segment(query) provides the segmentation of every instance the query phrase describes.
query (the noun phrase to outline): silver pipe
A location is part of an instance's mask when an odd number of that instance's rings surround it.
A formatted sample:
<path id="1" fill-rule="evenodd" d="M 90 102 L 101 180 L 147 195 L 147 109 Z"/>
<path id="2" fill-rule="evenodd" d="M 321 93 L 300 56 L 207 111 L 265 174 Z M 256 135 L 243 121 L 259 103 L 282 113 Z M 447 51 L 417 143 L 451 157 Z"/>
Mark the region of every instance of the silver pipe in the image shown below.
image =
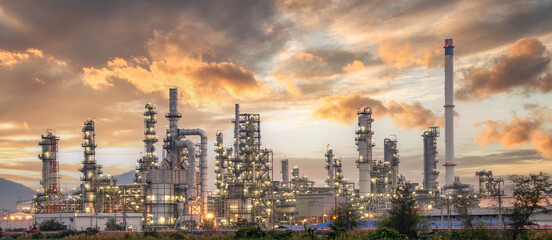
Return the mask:
<path id="1" fill-rule="evenodd" d="M 196 196 L 196 187 L 195 174 L 196 170 L 195 157 L 195 144 L 190 140 L 180 140 L 176 142 L 176 147 L 178 148 L 182 148 L 186 147 L 188 152 L 188 173 L 187 177 L 188 189 L 188 196 Z"/>
<path id="2" fill-rule="evenodd" d="M 235 160 L 239 160 L 239 113 L 239 104 L 235 104 L 235 115 L 234 134 L 234 158 Z"/>
<path id="3" fill-rule="evenodd" d="M 201 186 L 202 208 L 203 216 L 206 216 L 208 208 L 208 204 L 207 177 L 208 172 L 207 171 L 207 136 L 205 131 L 201 129 L 178 129 L 179 136 L 197 135 L 201 137 L 201 147 L 200 166 Z"/>

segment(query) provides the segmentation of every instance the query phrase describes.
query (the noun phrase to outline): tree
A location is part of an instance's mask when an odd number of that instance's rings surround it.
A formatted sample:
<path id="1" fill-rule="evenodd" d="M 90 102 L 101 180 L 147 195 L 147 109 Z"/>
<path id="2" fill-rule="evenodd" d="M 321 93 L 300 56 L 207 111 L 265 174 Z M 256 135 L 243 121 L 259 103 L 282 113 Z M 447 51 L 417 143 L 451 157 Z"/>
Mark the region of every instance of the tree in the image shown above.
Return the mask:
<path id="1" fill-rule="evenodd" d="M 467 186 L 459 183 L 455 183 L 452 187 L 453 190 L 452 203 L 453 208 L 455 209 L 463 225 L 466 229 L 473 230 L 473 217 L 470 213 L 470 208 L 476 207 L 477 203 L 477 199 L 469 195 L 471 192 Z"/>
<path id="2" fill-rule="evenodd" d="M 398 180 L 396 192 L 391 201 L 392 205 L 386 217 L 382 222 L 382 226 L 397 230 L 400 234 L 404 234 L 411 238 L 416 238 L 417 234 L 417 225 L 420 220 L 419 212 L 415 205 L 415 200 L 410 190 L 407 185 L 410 183 L 405 180 L 404 176 L 400 176 L 399 180 Z"/>
<path id="3" fill-rule="evenodd" d="M 205 230 L 211 231 L 215 229 L 215 225 L 214 220 L 205 220 L 199 225 L 200 229 Z"/>
<path id="4" fill-rule="evenodd" d="M 512 225 L 511 232 L 513 239 L 517 239 L 524 229 L 524 226 L 528 224 L 530 217 L 534 214 L 539 212 L 548 213 L 549 211 L 543 206 L 550 205 L 550 203 L 547 198 L 552 195 L 552 184 L 550 176 L 541 172 L 538 174 L 530 174 L 529 176 L 515 175 L 511 175 L 509 178 L 512 182 L 514 186 L 514 195 L 515 199 L 514 206 L 508 213 L 509 219 L 513 222 Z"/>
<path id="5" fill-rule="evenodd" d="M 56 219 L 55 218 L 51 218 L 41 222 L 39 225 L 40 232 L 41 231 L 56 231 L 65 230 L 66 228 L 66 226 L 64 225 Z"/>
<path id="6" fill-rule="evenodd" d="M 370 240 L 381 240 L 379 239 L 386 240 L 400 240 L 404 239 L 403 235 L 400 234 L 400 233 L 393 229 L 391 229 L 384 227 L 379 227 L 374 234 L 369 237 Z"/>
<path id="7" fill-rule="evenodd" d="M 347 202 L 340 204 L 336 209 L 332 209 L 332 213 L 336 218 L 332 224 L 339 228 L 344 228 L 345 230 L 349 230 L 359 225 L 358 220 L 360 219 L 360 215 L 358 210 L 353 204 L 349 202 Z"/>
<path id="8" fill-rule="evenodd" d="M 106 225 L 106 230 L 115 231 L 120 231 L 124 230 L 124 226 L 120 224 L 117 223 L 115 218 L 109 218 L 105 225 Z"/>

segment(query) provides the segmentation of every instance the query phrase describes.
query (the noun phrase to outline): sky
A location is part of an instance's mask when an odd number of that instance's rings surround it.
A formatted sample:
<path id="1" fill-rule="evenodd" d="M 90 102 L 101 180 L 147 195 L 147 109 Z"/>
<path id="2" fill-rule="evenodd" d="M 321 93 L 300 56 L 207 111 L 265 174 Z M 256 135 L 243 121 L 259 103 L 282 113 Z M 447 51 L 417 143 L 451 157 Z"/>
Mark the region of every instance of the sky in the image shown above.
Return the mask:
<path id="1" fill-rule="evenodd" d="M 62 187 L 68 189 L 78 186 L 82 157 L 82 124 L 88 117 L 96 121 L 97 159 L 106 174 L 117 175 L 134 169 L 143 149 L 143 111 L 146 103 L 156 104 L 158 111 L 157 137 L 162 140 L 168 123 L 164 117 L 168 110 L 168 89 L 174 87 L 179 89 L 180 128 L 203 128 L 209 135 L 209 172 L 213 173 L 215 132 L 224 132 L 225 145 L 232 145 L 232 122 L 234 104 L 239 103 L 243 113 L 260 113 L 262 145 L 274 151 L 274 177 L 280 179 L 280 160 L 288 158 L 291 166 L 299 166 L 303 174 L 323 185 L 325 177 L 324 156 L 328 144 L 343 161 L 345 177 L 358 183 L 357 156 L 355 142 L 356 112 L 360 105 L 372 107 L 374 112 L 374 159 L 383 159 L 383 139 L 396 136 L 400 153 L 400 172 L 413 182 L 422 182 L 422 132 L 432 125 L 444 127 L 444 39 L 454 38 L 455 140 L 456 174 L 465 183 L 476 184 L 475 171 L 488 169 L 498 176 L 552 171 L 552 1 L 459 1 L 359 1 L 337 0 L 229 1 L 21 1 L 0 1 L 0 177 L 19 182 L 34 189 L 39 188 L 41 166 L 38 142 L 46 129 L 53 129 L 60 138 L 58 158 L 62 177 Z M 444 134 L 438 139 L 440 182 L 444 184 Z M 210 175 L 209 187 L 214 190 L 214 176 Z"/>

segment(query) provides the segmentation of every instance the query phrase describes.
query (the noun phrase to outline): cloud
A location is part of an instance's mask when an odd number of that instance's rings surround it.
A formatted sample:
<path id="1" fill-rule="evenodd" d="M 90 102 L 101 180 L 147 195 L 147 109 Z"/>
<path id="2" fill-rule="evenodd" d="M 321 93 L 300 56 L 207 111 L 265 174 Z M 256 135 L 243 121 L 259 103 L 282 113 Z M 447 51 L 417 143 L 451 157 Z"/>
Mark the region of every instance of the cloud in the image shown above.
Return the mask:
<path id="1" fill-rule="evenodd" d="M 211 29 L 205 28 L 201 29 L 197 26 L 183 26 L 183 28 L 167 34 L 156 33 L 154 38 L 149 41 L 147 45 L 149 57 L 137 57 L 130 59 L 115 58 L 107 63 L 104 68 L 87 67 L 83 68 L 84 75 L 83 80 L 85 84 L 97 90 L 107 87 L 113 87 L 116 80 L 123 80 L 131 84 L 140 91 L 146 93 L 158 92 L 166 95 L 167 89 L 171 87 L 176 87 L 180 89 L 180 102 L 195 107 L 212 107 L 222 105 L 229 105 L 232 101 L 258 98 L 262 97 L 270 90 L 268 86 L 261 83 L 252 72 L 230 62 L 221 62 L 207 61 L 203 56 L 212 55 L 211 46 L 216 43 L 211 41 L 217 41 L 217 34 Z"/>
<path id="2" fill-rule="evenodd" d="M 545 93 L 552 91 L 552 73 L 549 69 L 551 59 L 550 53 L 546 51 L 546 47 L 537 39 L 533 38 L 522 38 L 509 48 L 506 53 L 492 59 L 489 66 L 475 67 L 471 67 L 463 70 L 463 80 L 460 84 L 460 88 L 456 92 L 456 96 L 462 100 L 480 100 L 501 93 L 529 93 L 539 91 Z"/>
<path id="3" fill-rule="evenodd" d="M 0 48 L 0 66 L 9 67 L 22 63 L 29 60 L 30 58 L 34 58 L 46 60 L 48 62 L 52 62 L 56 64 L 65 66 L 66 64 L 65 62 L 54 58 L 55 57 L 45 55 L 42 51 L 34 48 L 30 48 L 23 52 L 15 51 L 7 51 Z M 37 82 L 42 80 L 37 78 Z M 43 81 L 40 83 L 44 83 Z"/>
<path id="4" fill-rule="evenodd" d="M 517 148 L 527 144 L 535 147 L 545 158 L 552 158 L 552 131 L 544 126 L 542 117 L 534 116 L 522 118 L 514 115 L 510 122 L 488 120 L 474 125 L 477 127 L 483 127 L 483 129 L 477 132 L 474 138 L 474 143 L 482 146 L 486 146 L 491 143 L 498 143 L 507 148 Z"/>
<path id="5" fill-rule="evenodd" d="M 372 108 L 374 117 L 382 117 L 387 116 L 391 118 L 397 127 L 408 129 L 424 129 L 430 126 L 438 125 L 443 126 L 443 120 L 430 110 L 423 107 L 420 102 L 414 100 L 412 104 L 400 103 L 392 100 L 386 103 L 379 100 L 372 99 L 368 97 L 364 97 L 356 93 L 351 94 L 332 96 L 321 99 L 318 107 L 312 112 L 311 116 L 315 119 L 325 119 L 339 123 L 352 124 L 356 118 L 356 113 L 361 106 L 367 106 Z"/>
<path id="6" fill-rule="evenodd" d="M 294 79 L 284 75 L 279 75 L 276 77 L 276 81 L 284 86 L 287 93 L 292 96 L 300 96 L 302 93 L 301 88 L 298 87 L 295 80 Z"/>
<path id="7" fill-rule="evenodd" d="M 348 64 L 341 69 L 346 72 L 347 72 L 359 70 L 365 67 L 364 63 L 363 62 L 358 60 L 354 60 L 353 62 Z"/>
<path id="8" fill-rule="evenodd" d="M 406 129 L 424 129 L 430 126 L 444 126 L 444 119 L 440 117 L 428 109 L 423 107 L 420 102 L 414 100 L 412 104 L 398 103 L 393 100 L 387 103 L 387 115 L 392 118 L 396 126 Z"/>
<path id="9" fill-rule="evenodd" d="M 425 44 L 422 46 L 417 46 L 415 47 L 407 40 L 398 41 L 394 40 L 388 39 L 379 43 L 378 56 L 382 58 L 383 62 L 398 69 L 414 66 L 437 67 L 442 61 L 442 49 L 429 45 Z"/>

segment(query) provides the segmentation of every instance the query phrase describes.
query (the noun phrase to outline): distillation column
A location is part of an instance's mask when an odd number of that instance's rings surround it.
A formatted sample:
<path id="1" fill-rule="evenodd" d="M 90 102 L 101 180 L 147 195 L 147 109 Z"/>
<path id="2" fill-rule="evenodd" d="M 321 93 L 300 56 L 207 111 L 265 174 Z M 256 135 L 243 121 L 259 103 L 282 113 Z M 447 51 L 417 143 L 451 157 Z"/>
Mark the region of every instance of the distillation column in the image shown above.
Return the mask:
<path id="1" fill-rule="evenodd" d="M 333 188 L 335 188 L 335 181 L 334 183 L 335 175 L 335 164 L 333 150 L 328 148 L 328 149 L 325 155 L 326 159 L 326 165 L 325 167 L 327 171 L 327 177 L 326 182 L 328 187 Z"/>
<path id="2" fill-rule="evenodd" d="M 83 173 L 83 177 L 81 177 L 81 186 L 83 206 L 82 207 L 82 211 L 86 213 L 94 213 L 95 211 L 94 206 L 96 183 L 98 176 L 101 172 L 101 166 L 97 165 L 95 157 L 95 149 L 97 146 L 95 143 L 95 128 L 93 119 L 89 119 L 84 122 L 83 129 L 82 128 L 84 142 L 81 144 L 84 149 L 84 159 L 82 163 L 83 167 L 79 170 Z"/>
<path id="3" fill-rule="evenodd" d="M 439 127 L 433 126 L 423 133 L 424 155 L 424 173 L 423 188 L 426 190 L 438 190 L 438 180 L 439 172 L 437 169 L 438 158 L 437 157 L 437 139 L 440 135 L 439 131 Z"/>
<path id="4" fill-rule="evenodd" d="M 454 48 L 452 39 L 445 39 L 445 106 L 445 161 L 445 186 L 452 186 L 454 181 L 454 168 L 456 165 L 454 161 L 454 111 L 453 80 L 453 50 Z"/>
<path id="5" fill-rule="evenodd" d="M 144 118 L 144 147 L 145 153 L 143 157 L 139 159 L 135 181 L 137 183 L 146 183 L 145 176 L 149 170 L 156 167 L 158 160 L 155 150 L 155 143 L 158 141 L 155 130 L 155 124 L 157 123 L 156 116 L 156 109 L 155 105 L 149 103 L 145 105 Z"/>
<path id="6" fill-rule="evenodd" d="M 281 166 L 282 180 L 283 188 L 290 188 L 290 180 L 289 173 L 290 175 L 289 168 L 289 163 L 288 159 L 283 159 L 281 162 Z"/>
<path id="7" fill-rule="evenodd" d="M 372 114 L 372 109 L 369 107 L 365 107 L 360 109 L 357 114 L 358 116 L 358 122 L 359 130 L 356 131 L 357 136 L 355 139 L 356 144 L 358 147 L 359 157 L 357 161 L 357 166 L 359 169 L 359 191 L 360 197 L 365 197 L 371 193 L 372 193 L 371 180 L 372 158 L 372 147 L 376 146 L 372 142 L 372 138 L 373 132 L 371 129 L 371 125 L 373 121 Z"/>
<path id="8" fill-rule="evenodd" d="M 226 195 L 227 178 L 227 174 L 228 162 L 229 158 L 227 150 L 223 146 L 223 133 L 219 132 L 216 134 L 215 151 L 216 154 L 215 159 L 215 167 L 216 183 L 215 181 L 216 189 L 216 193 L 219 195 Z"/>
<path id="9" fill-rule="evenodd" d="M 397 139 L 384 138 L 384 163 L 389 165 L 391 170 L 389 174 L 388 181 L 388 189 L 387 193 L 392 195 L 396 191 L 399 171 L 399 154 L 398 156 L 399 151 L 397 148 Z"/>
<path id="10" fill-rule="evenodd" d="M 39 159 L 42 160 L 42 181 L 40 182 L 43 187 L 43 194 L 45 202 L 43 207 L 44 213 L 54 213 L 59 211 L 61 206 L 57 205 L 59 200 L 61 200 L 61 191 L 59 181 L 59 165 L 57 157 L 59 137 L 55 136 L 51 131 L 47 130 L 46 134 L 41 136 L 41 141 L 37 144 L 41 145 L 42 153 L 38 155 Z"/>

